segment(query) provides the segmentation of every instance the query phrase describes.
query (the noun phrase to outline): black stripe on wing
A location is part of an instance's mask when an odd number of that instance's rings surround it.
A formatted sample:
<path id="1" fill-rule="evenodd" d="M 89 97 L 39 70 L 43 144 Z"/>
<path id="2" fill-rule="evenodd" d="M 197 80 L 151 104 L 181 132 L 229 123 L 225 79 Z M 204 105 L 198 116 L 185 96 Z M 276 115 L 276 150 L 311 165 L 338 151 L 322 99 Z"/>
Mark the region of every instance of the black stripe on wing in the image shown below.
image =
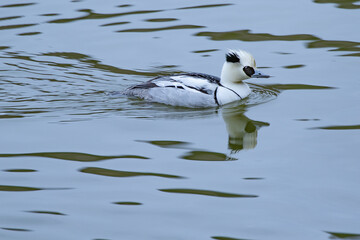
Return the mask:
<path id="1" fill-rule="evenodd" d="M 132 86 L 128 89 L 148 89 L 156 87 L 157 87 L 159 86 L 154 83 L 149 81 L 148 81 L 146 82 Z"/>
<path id="2" fill-rule="evenodd" d="M 212 90 L 203 88 L 198 88 L 191 86 L 184 85 L 187 86 L 189 88 L 196 90 L 204 94 L 206 94 L 210 95 L 214 92 Z"/>
<path id="3" fill-rule="evenodd" d="M 146 82 L 130 87 L 129 89 L 149 89 L 159 87 L 161 87 L 156 84 L 157 81 L 160 81 L 177 82 L 170 77 L 175 76 L 186 76 L 203 79 L 206 79 L 208 82 L 213 83 L 220 85 L 220 78 L 216 77 L 216 76 L 200 73 L 194 73 L 190 72 L 190 73 L 179 74 L 175 75 L 163 76 L 156 77 Z M 213 90 L 201 87 L 197 87 L 188 85 L 181 83 L 185 86 L 191 89 L 193 89 L 202 93 L 210 95 L 214 92 Z M 186 89 L 182 86 L 176 85 L 168 85 L 163 87 L 175 88 L 184 90 Z"/>
<path id="4" fill-rule="evenodd" d="M 220 82 L 220 78 L 212 75 L 201 73 L 197 73 L 189 72 L 191 73 L 186 73 L 182 74 L 182 75 L 194 77 L 207 79 L 209 82 L 219 84 Z"/>
<path id="5" fill-rule="evenodd" d="M 200 92 L 204 94 L 209 94 L 210 96 L 213 92 L 213 91 L 208 89 L 202 88 L 197 88 L 193 86 L 189 86 L 184 84 L 184 86 L 189 87 L 187 88 L 193 89 Z M 182 86 L 176 85 L 177 86 L 173 85 L 170 85 L 166 86 L 163 87 L 167 88 L 175 88 L 184 90 L 186 89 Z"/>

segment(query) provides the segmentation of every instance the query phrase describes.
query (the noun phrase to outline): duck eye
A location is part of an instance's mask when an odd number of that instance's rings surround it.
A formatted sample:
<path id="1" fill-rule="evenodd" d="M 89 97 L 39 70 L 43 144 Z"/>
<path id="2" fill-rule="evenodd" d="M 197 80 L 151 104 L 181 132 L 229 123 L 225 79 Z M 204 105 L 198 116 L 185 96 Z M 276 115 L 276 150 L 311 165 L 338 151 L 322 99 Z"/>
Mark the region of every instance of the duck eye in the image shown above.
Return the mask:
<path id="1" fill-rule="evenodd" d="M 255 72 L 254 68 L 253 68 L 249 66 L 245 66 L 243 69 L 243 70 L 247 76 L 251 77 Z"/>

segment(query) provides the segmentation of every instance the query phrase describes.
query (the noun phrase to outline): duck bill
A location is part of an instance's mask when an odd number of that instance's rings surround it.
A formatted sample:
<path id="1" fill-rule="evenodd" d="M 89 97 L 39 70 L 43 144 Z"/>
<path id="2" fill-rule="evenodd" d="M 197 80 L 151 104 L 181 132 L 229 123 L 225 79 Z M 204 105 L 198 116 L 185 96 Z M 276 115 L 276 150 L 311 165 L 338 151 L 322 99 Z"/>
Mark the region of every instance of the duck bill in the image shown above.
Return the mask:
<path id="1" fill-rule="evenodd" d="M 263 74 L 259 71 L 260 70 L 255 69 L 255 72 L 252 76 L 251 74 L 251 78 L 268 78 L 271 76 Z"/>

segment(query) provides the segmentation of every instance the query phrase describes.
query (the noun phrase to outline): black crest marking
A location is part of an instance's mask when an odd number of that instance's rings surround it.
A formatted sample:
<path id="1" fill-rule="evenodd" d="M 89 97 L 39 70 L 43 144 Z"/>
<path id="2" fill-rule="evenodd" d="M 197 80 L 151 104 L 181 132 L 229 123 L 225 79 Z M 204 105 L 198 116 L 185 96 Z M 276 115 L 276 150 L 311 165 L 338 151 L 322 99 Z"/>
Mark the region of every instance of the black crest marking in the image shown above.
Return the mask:
<path id="1" fill-rule="evenodd" d="M 254 68 L 253 68 L 249 66 L 245 66 L 243 69 L 243 70 L 247 76 L 251 77 L 255 72 Z"/>
<path id="2" fill-rule="evenodd" d="M 240 62 L 240 59 L 238 55 L 234 52 L 230 52 L 226 54 L 226 61 L 228 62 L 237 63 L 235 62 Z"/>

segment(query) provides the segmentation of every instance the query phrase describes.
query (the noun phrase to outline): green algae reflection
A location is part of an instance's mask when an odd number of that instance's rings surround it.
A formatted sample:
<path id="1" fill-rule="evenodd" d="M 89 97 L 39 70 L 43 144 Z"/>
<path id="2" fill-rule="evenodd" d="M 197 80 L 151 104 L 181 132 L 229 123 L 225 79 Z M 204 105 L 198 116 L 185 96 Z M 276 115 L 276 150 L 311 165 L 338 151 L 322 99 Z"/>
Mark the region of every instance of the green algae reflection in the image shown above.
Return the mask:
<path id="1" fill-rule="evenodd" d="M 359 240 L 360 238 L 360 234 L 349 233 L 333 232 L 325 232 L 329 234 L 330 234 L 330 239 L 342 239 L 355 240 Z"/>
<path id="2" fill-rule="evenodd" d="M 138 172 L 122 171 L 109 169 L 94 167 L 89 167 L 81 169 L 80 168 L 80 172 L 98 175 L 102 176 L 115 177 L 128 177 L 147 176 L 151 176 L 167 178 L 174 178 L 178 179 L 183 178 L 183 177 L 175 175 L 165 174 L 160 173 L 142 172 Z"/>
<path id="3" fill-rule="evenodd" d="M 71 188 L 41 188 L 35 187 L 19 186 L 1 185 L 0 186 L 0 192 L 4 191 L 5 192 L 27 192 L 32 191 L 49 190 L 68 190 Z"/>
<path id="4" fill-rule="evenodd" d="M 41 188 L 30 187 L 20 186 L 12 186 L 4 185 L 0 185 L 0 191 L 13 192 L 22 192 L 31 191 L 35 191 L 44 190 Z"/>
<path id="5" fill-rule="evenodd" d="M 107 156 L 88 154 L 84 153 L 72 152 L 40 152 L 38 153 L 31 153 L 9 154 L 0 154 L 0 158 L 5 157 L 3 158 L 14 157 L 41 157 L 58 159 L 85 162 L 90 162 L 106 160 L 111 159 L 125 158 L 144 159 L 149 159 L 146 157 L 134 155 L 121 155 Z"/>
<path id="6" fill-rule="evenodd" d="M 244 29 L 246 30 L 242 30 L 223 32 L 200 32 L 195 35 L 198 36 L 203 36 L 208 37 L 212 40 L 217 41 L 231 40 L 252 41 L 296 41 L 317 40 L 321 40 L 313 35 L 307 34 L 282 35 L 274 35 L 267 33 L 253 33 L 248 29 Z"/>
<path id="7" fill-rule="evenodd" d="M 224 192 L 214 191 L 209 190 L 193 189 L 182 189 L 178 188 L 180 189 L 159 189 L 159 191 L 170 193 L 190 194 L 197 195 L 202 195 L 215 197 L 232 198 L 254 198 L 258 197 L 257 195 L 241 194 L 228 193 Z"/>
<path id="8" fill-rule="evenodd" d="M 270 89 L 285 90 L 312 90 L 331 89 L 335 89 L 334 87 L 326 86 L 313 85 L 303 84 L 264 84 L 263 86 Z"/>
<path id="9" fill-rule="evenodd" d="M 104 19 L 113 18 L 114 18 L 123 16 L 141 14 L 145 14 L 154 13 L 162 11 L 163 10 L 152 10 L 136 11 L 117 13 L 109 13 L 105 14 L 101 13 L 97 13 L 90 9 L 81 9 L 77 11 L 80 12 L 85 13 L 85 15 L 79 17 L 71 18 L 62 18 L 54 20 L 49 21 L 48 23 L 53 23 L 60 24 L 73 22 L 81 20 Z"/>
<path id="10" fill-rule="evenodd" d="M 236 238 L 221 236 L 215 236 L 211 237 L 212 239 L 221 240 L 249 240 L 247 239 L 240 238 L 242 239 L 238 238 Z"/>
<path id="11" fill-rule="evenodd" d="M 119 205 L 135 206 L 143 205 L 141 204 L 143 203 L 135 202 L 114 202 L 114 204 Z"/>
<path id="12" fill-rule="evenodd" d="M 33 211 L 27 211 L 25 212 L 32 213 L 41 214 L 56 215 L 61 216 L 65 216 L 66 214 L 60 212 L 50 211 L 46 211 L 38 210 L 40 211 L 35 210 Z"/>
<path id="13" fill-rule="evenodd" d="M 320 4 L 328 4 L 332 3 L 337 5 L 336 6 L 337 8 L 350 9 L 360 9 L 360 5 L 355 5 L 354 3 L 358 2 L 360 0 L 315 0 L 312 2 Z"/>
<path id="14" fill-rule="evenodd" d="M 178 149 L 187 148 L 187 147 L 192 144 L 188 142 L 179 141 L 165 140 L 152 140 L 148 141 L 144 140 L 137 140 L 137 142 L 142 142 L 147 143 L 163 148 L 173 148 Z"/>
<path id="15" fill-rule="evenodd" d="M 219 161 L 238 160 L 235 158 L 229 157 L 226 155 L 222 153 L 205 151 L 191 151 L 187 153 L 184 155 L 180 157 L 183 159 L 189 160 L 206 161 Z"/>
<path id="16" fill-rule="evenodd" d="M 333 130 L 360 130 L 360 125 L 336 125 L 332 126 L 328 126 L 312 128 L 312 129 L 316 129 Z"/>
<path id="17" fill-rule="evenodd" d="M 343 56 L 360 56 L 360 43 L 352 41 L 332 40 L 325 40 L 313 35 L 309 34 L 303 34 L 281 35 L 275 35 L 267 33 L 253 33 L 248 29 L 243 30 L 239 30 L 223 32 L 200 32 L 196 34 L 196 36 L 207 37 L 214 41 L 238 40 L 247 42 L 270 41 L 309 41 L 306 46 L 309 48 L 333 48 L 329 51 L 340 51 L 353 52 L 353 53 L 342 55 Z"/>

